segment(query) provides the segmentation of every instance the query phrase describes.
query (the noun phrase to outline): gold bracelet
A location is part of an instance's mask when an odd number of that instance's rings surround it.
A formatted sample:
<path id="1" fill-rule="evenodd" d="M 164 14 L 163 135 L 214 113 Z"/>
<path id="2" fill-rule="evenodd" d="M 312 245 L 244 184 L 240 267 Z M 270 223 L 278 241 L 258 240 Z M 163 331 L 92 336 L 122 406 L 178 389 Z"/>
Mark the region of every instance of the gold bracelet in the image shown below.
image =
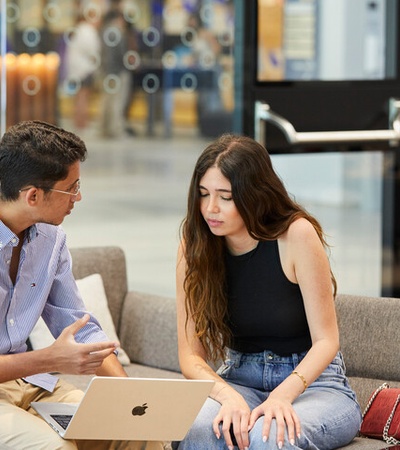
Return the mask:
<path id="1" fill-rule="evenodd" d="M 307 389 L 308 385 L 306 380 L 304 376 L 298 372 L 297 371 L 293 371 L 292 374 L 297 375 L 302 381 L 304 386 L 304 390 L 303 392 Z"/>

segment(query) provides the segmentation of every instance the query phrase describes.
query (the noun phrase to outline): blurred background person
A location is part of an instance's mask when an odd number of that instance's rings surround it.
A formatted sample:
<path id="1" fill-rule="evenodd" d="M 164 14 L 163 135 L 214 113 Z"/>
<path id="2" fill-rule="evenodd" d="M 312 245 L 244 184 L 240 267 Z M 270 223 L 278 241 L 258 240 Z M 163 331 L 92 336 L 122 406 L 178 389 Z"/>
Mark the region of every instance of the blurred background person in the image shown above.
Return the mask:
<path id="1" fill-rule="evenodd" d="M 126 67 L 124 63 L 124 57 L 129 48 L 128 32 L 127 23 L 121 10 L 117 8 L 111 8 L 104 16 L 101 31 L 101 41 L 102 45 L 101 56 L 101 63 L 103 86 L 103 94 L 100 123 L 101 133 L 104 137 L 116 137 L 121 136 L 124 132 L 126 127 L 125 121 L 126 101 L 130 97 L 131 85 L 131 79 L 130 72 Z"/>
<path id="2" fill-rule="evenodd" d="M 126 134 L 132 136 L 136 136 L 137 134 L 136 130 L 132 127 L 130 113 L 132 103 L 137 92 L 135 92 L 135 80 L 136 82 L 134 71 L 130 71 L 129 77 L 129 81 L 127 97 L 125 100 L 125 105 L 123 109 L 124 125 L 124 130 Z M 139 57 L 139 36 L 138 32 L 136 28 L 132 23 L 126 22 L 126 28 L 127 48 L 131 55 L 131 59 L 136 52 L 138 59 Z"/>
<path id="3" fill-rule="evenodd" d="M 99 27 L 101 16 L 98 10 L 94 8 L 87 8 L 79 13 L 76 26 L 71 34 L 66 47 L 65 61 L 66 65 L 66 79 L 68 84 L 69 90 L 74 97 L 73 108 L 73 121 L 76 133 L 80 134 L 85 130 L 89 123 L 90 119 L 90 97 L 95 88 L 96 77 L 100 62 L 101 42 L 99 34 Z"/>

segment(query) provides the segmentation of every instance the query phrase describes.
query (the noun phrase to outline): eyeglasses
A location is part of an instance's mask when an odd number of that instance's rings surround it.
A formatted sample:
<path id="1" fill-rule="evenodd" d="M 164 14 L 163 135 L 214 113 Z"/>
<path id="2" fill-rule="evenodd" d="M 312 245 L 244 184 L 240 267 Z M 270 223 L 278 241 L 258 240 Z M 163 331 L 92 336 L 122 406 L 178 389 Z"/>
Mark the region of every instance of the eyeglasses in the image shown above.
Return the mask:
<path id="1" fill-rule="evenodd" d="M 50 191 L 57 192 L 70 195 L 73 196 L 77 196 L 80 192 L 81 185 L 79 179 L 74 186 L 67 191 L 57 189 L 49 188 L 48 190 Z M 21 189 L 20 188 L 19 192 L 22 192 L 31 188 L 29 187 Z M 45 189 L 45 188 L 38 186 L 37 187 L 41 189 Z"/>
<path id="2" fill-rule="evenodd" d="M 49 189 L 50 191 L 62 193 L 74 196 L 76 196 L 80 193 L 80 189 L 81 185 L 80 184 L 80 180 L 78 180 L 74 186 L 68 191 L 60 190 L 51 188 Z"/>

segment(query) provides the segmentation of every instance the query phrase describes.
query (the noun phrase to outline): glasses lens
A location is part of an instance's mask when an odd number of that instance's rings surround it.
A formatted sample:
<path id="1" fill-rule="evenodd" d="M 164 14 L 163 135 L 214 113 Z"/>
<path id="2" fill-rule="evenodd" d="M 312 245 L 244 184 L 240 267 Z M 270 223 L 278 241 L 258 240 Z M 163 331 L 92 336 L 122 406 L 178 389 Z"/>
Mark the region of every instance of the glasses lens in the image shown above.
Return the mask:
<path id="1" fill-rule="evenodd" d="M 72 191 L 73 193 L 73 194 L 77 195 L 80 191 L 80 180 L 78 180 L 75 186 Z"/>

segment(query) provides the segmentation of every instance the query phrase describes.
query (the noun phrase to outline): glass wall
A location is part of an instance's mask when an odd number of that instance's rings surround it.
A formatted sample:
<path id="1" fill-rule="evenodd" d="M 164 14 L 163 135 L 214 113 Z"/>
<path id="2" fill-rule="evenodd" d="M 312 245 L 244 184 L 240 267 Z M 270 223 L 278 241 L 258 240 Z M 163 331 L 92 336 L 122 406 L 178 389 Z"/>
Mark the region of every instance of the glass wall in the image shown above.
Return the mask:
<path id="1" fill-rule="evenodd" d="M 149 135 L 160 134 L 169 137 L 181 128 L 197 128 L 202 135 L 214 135 L 230 129 L 233 106 L 232 46 L 233 42 L 233 8 L 230 1 L 205 0 L 201 1 L 148 0 L 6 0 L 2 6 L 2 17 L 6 28 L 3 59 L 7 72 L 6 127 L 20 120 L 34 118 L 61 124 L 83 135 L 97 133 L 106 138 L 114 138 L 126 134 L 131 135 L 140 131 Z"/>
<path id="2" fill-rule="evenodd" d="M 63 224 L 70 246 L 118 245 L 126 251 L 129 288 L 155 293 L 175 295 L 175 261 L 180 223 L 184 215 L 189 178 L 197 155 L 215 135 L 231 130 L 234 105 L 233 66 L 234 8 L 231 0 L 0 0 L 1 10 L 1 135 L 7 127 L 20 120 L 39 119 L 60 125 L 75 132 L 83 138 L 88 148 L 88 159 L 82 166 L 82 200 Z"/>
<path id="3" fill-rule="evenodd" d="M 275 167 L 292 196 L 319 219 L 327 235 L 327 240 L 330 246 L 330 258 L 332 269 L 338 281 L 338 292 L 379 296 L 381 292 L 382 278 L 382 210 L 383 178 L 385 170 L 383 153 L 376 148 L 376 151 L 360 152 L 337 152 L 279 155 L 272 156 Z"/>
<path id="4" fill-rule="evenodd" d="M 185 212 L 187 189 L 194 163 L 202 149 L 216 136 L 232 129 L 232 116 L 241 106 L 234 104 L 234 80 L 240 78 L 234 72 L 235 7 L 245 8 L 247 1 L 226 0 L 0 0 L 1 10 L 1 104 L 0 115 L 1 131 L 20 120 L 39 119 L 60 125 L 79 134 L 87 143 L 89 158 L 82 166 L 82 201 L 63 223 L 70 246 L 119 245 L 126 251 L 129 288 L 174 296 L 175 284 L 175 261 L 180 224 Z M 383 160 L 379 151 L 365 154 L 273 155 L 273 161 L 289 191 L 321 221 L 328 234 L 332 249 L 331 261 L 342 293 L 379 294 L 381 273 L 381 175 Z M 264 0 L 263 5 L 274 9 L 277 19 L 284 17 L 282 11 L 293 13 L 296 1 Z M 310 0 L 301 3 L 310 5 L 316 3 Z M 272 76 L 282 76 L 278 69 Z M 277 35 L 275 20 L 273 31 Z"/>
<path id="5" fill-rule="evenodd" d="M 382 238 L 383 192 L 390 170 L 386 156 L 392 152 L 388 144 L 367 141 L 349 142 L 331 139 L 290 146 L 291 124 L 297 132 L 334 131 L 385 129 L 389 127 L 390 117 L 388 102 L 390 95 L 397 98 L 397 87 L 379 104 L 357 102 L 356 92 L 374 92 L 373 88 L 367 89 L 366 82 L 386 87 L 388 92 L 397 76 L 397 30 L 398 3 L 390 0 L 258 0 L 252 3 L 257 25 L 255 44 L 253 48 L 255 76 L 249 91 L 256 99 L 268 104 L 271 110 L 286 119 L 287 123 L 271 121 L 264 129 L 265 143 L 271 152 L 282 153 L 273 155 L 274 164 L 290 193 L 319 219 L 327 233 L 331 249 L 331 263 L 338 280 L 339 292 L 370 295 L 379 295 L 382 287 Z M 360 94 L 366 99 L 371 100 L 369 95 Z"/>

